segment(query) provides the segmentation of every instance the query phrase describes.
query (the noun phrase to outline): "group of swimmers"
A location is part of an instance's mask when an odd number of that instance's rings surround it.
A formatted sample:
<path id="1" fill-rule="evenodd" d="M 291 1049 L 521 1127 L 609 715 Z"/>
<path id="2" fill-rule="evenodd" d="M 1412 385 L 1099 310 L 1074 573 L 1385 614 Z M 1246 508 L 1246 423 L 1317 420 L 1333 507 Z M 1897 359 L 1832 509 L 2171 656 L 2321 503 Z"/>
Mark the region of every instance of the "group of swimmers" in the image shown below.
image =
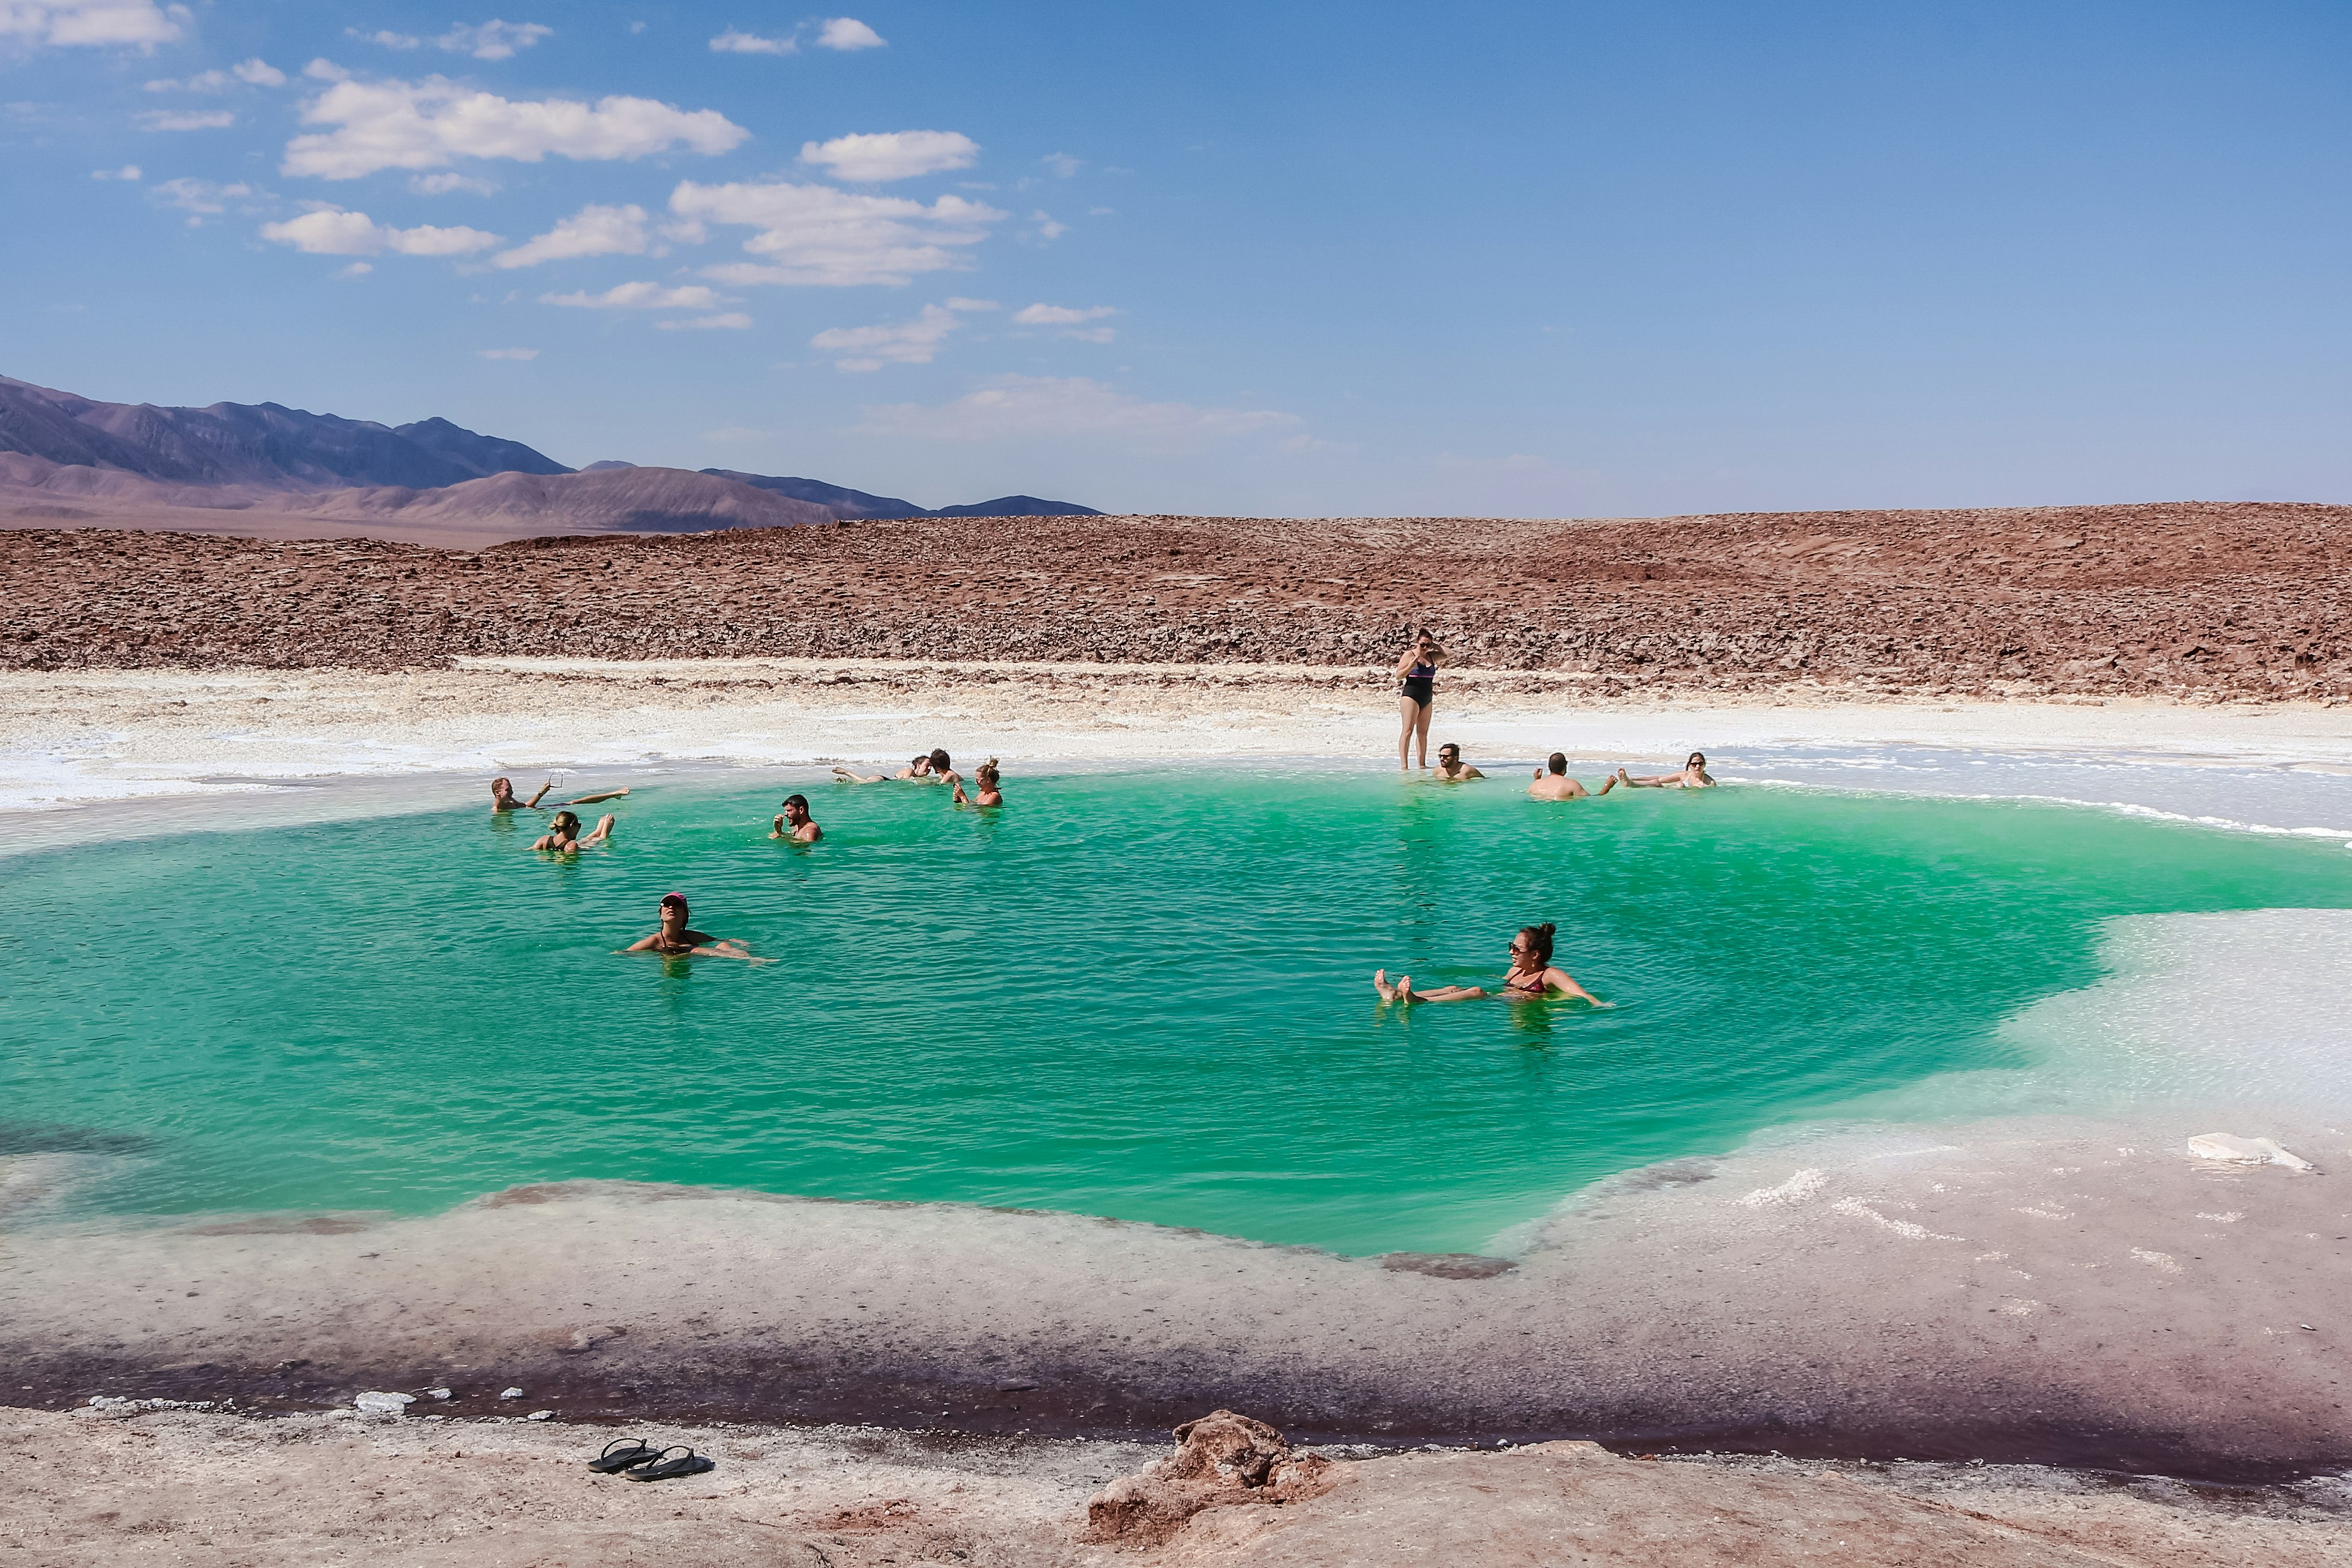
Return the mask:
<path id="1" fill-rule="evenodd" d="M 1597 797 L 1622 784 L 1632 788 L 1712 788 L 1716 783 L 1706 772 L 1705 753 L 1692 752 L 1683 768 L 1672 773 L 1639 777 L 1633 776 L 1622 766 L 1606 776 L 1599 790 L 1591 790 L 1567 773 L 1568 759 L 1565 753 L 1555 752 L 1535 771 L 1527 794 L 1539 800 L 1563 800 Z M 1432 772 L 1436 779 L 1449 784 L 1483 779 L 1487 775 L 1464 761 L 1459 745 L 1449 742 L 1439 748 L 1439 763 Z"/>
<path id="2" fill-rule="evenodd" d="M 959 807 L 992 808 L 1003 805 L 999 763 L 993 756 L 975 771 L 970 794 L 944 749 L 916 757 L 894 775 L 862 775 L 838 764 L 833 769 L 837 784 L 876 784 L 897 780 L 952 786 L 952 802 Z M 620 952 L 736 958 L 761 963 L 774 960 L 755 958 L 739 939 L 718 939 L 686 926 L 689 907 L 683 894 L 671 891 L 659 903 L 660 929 Z M 614 814 L 604 814 L 593 830 L 583 833 L 576 808 L 627 796 L 628 787 L 585 795 L 560 804 L 544 833 L 530 847 L 539 852 L 567 856 L 610 840 L 617 823 Z M 785 798 L 772 823 L 771 839 L 809 844 L 823 839 L 806 795 L 796 793 Z M 517 796 L 510 778 L 500 776 L 490 783 L 493 814 L 538 809 L 555 785 L 551 778 L 528 801 Z"/>
<path id="3" fill-rule="evenodd" d="M 1426 626 L 1416 628 L 1396 666 L 1402 725 L 1399 743 L 1400 771 L 1410 771 L 1416 743 L 1422 769 L 1429 769 L 1428 738 L 1433 708 L 1433 680 L 1446 656 Z M 1651 788 L 1710 788 L 1716 782 L 1706 773 L 1705 754 L 1694 752 L 1677 772 L 1643 777 L 1632 777 L 1622 766 L 1605 777 L 1599 790 L 1591 790 L 1567 773 L 1568 758 L 1556 751 L 1536 773 L 1527 793 L 1538 799 L 1566 800 L 1602 795 L 1619 785 Z M 1449 784 L 1482 779 L 1486 775 L 1464 761 L 1459 744 L 1448 742 L 1440 745 L 1434 777 Z"/>

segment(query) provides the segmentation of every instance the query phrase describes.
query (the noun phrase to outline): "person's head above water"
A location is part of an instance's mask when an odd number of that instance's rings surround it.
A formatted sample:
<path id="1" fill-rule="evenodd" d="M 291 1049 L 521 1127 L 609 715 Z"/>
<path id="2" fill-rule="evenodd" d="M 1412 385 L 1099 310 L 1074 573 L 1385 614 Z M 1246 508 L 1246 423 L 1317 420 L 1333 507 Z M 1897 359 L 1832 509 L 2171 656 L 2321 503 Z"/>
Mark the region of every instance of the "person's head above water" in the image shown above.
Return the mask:
<path id="1" fill-rule="evenodd" d="M 1438 750 L 1441 763 L 1450 764 L 1460 760 L 1460 747 L 1456 743 L 1447 742 L 1441 745 Z"/>
<path id="2" fill-rule="evenodd" d="M 1704 768 L 1706 761 L 1704 752 L 1695 752 L 1689 755 L 1685 764 L 1686 768 Z"/>
<path id="3" fill-rule="evenodd" d="M 1515 966 L 1527 969 L 1541 969 L 1549 966 L 1554 943 L 1555 924 L 1548 923 L 1522 928 L 1513 942 L 1510 950 Z"/>
<path id="4" fill-rule="evenodd" d="M 976 770 L 976 780 L 982 789 L 995 789 L 1001 777 L 997 759 L 992 757 Z"/>
<path id="5" fill-rule="evenodd" d="M 805 796 L 797 793 L 785 798 L 781 805 L 784 816 L 797 826 L 810 819 L 809 805 Z"/>
<path id="6" fill-rule="evenodd" d="M 510 778 L 500 776 L 491 781 L 490 789 L 494 799 L 504 799 L 511 797 L 513 791 Z"/>
<path id="7" fill-rule="evenodd" d="M 909 767 L 918 773 L 929 772 L 931 764 L 929 757 L 925 755 L 918 755 L 910 759 Z"/>
<path id="8" fill-rule="evenodd" d="M 672 891 L 662 898 L 659 903 L 659 918 L 666 927 L 674 924 L 682 925 L 688 917 L 688 902 L 682 893 Z"/>
<path id="9" fill-rule="evenodd" d="M 950 755 L 945 750 L 933 750 L 926 760 L 932 770 L 936 772 L 946 772 L 951 767 Z"/>
<path id="10" fill-rule="evenodd" d="M 551 833 L 560 838 L 576 837 L 580 830 L 580 820 L 576 814 L 567 809 L 557 812 L 551 824 Z"/>
<path id="11" fill-rule="evenodd" d="M 1567 768 L 1567 760 L 1564 753 L 1556 752 L 1547 759 L 1547 766 L 1549 773 L 1555 775 L 1564 775 Z"/>

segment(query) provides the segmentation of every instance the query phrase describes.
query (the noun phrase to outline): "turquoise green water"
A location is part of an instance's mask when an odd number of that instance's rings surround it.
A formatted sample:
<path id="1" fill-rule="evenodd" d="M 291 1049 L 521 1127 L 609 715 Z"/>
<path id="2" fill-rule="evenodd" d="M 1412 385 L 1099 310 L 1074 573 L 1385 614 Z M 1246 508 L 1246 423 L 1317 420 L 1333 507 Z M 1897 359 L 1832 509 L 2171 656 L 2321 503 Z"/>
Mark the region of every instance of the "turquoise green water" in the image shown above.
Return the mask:
<path id="1" fill-rule="evenodd" d="M 2343 849 L 2045 805 L 1732 788 L 1542 805 L 1504 781 L 1453 789 L 1363 773 L 1201 770 L 1015 778 L 1002 813 L 954 812 L 936 789 L 782 784 L 758 776 L 642 788 L 625 803 L 618 842 L 561 865 L 527 852 L 538 819 L 494 823 L 469 789 L 446 812 L 369 821 L 87 845 L 0 861 L 9 907 L 0 951 L 0 1152 L 78 1142 L 121 1149 L 77 1201 L 115 1212 L 436 1208 L 513 1183 L 589 1177 L 732 1185 L 845 1198 L 940 1199 L 1083 1211 L 1353 1251 L 1474 1249 L 1610 1171 L 1731 1145 L 1754 1129 L 1945 1070 L 2004 1065 L 1991 1031 L 2007 1012 L 2097 978 L 2097 922 L 2112 914 L 2352 903 Z M 1379 963 L 1428 984 L 1494 980 L 1518 924 L 1559 923 L 1559 963 L 1616 1005 L 1471 1004 L 1383 1013 L 1367 981 Z M 748 940 L 775 965 L 616 956 L 673 887 L 691 896 L 698 927 Z M 767 824 L 787 787 L 808 791 L 829 837 L 813 848 L 768 842 Z"/>

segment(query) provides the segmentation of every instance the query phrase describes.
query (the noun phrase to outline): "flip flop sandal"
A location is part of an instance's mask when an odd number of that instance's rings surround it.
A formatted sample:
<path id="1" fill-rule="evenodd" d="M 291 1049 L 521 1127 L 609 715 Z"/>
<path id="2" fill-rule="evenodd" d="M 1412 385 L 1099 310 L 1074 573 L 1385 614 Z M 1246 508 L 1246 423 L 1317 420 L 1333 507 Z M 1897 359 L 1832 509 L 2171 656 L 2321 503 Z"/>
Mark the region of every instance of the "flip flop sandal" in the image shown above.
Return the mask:
<path id="1" fill-rule="evenodd" d="M 611 1474 L 647 1463 L 659 1457 L 661 1451 L 637 1438 L 621 1438 L 608 1445 L 598 1458 L 587 1462 L 588 1468 L 600 1474 Z"/>
<path id="2" fill-rule="evenodd" d="M 698 1454 L 689 1447 L 664 1450 L 661 1458 L 629 1472 L 629 1479 L 637 1481 L 650 1481 L 703 1473 L 715 1468 L 715 1461 Z M 677 1452 L 681 1457 L 673 1459 L 667 1456 Z"/>

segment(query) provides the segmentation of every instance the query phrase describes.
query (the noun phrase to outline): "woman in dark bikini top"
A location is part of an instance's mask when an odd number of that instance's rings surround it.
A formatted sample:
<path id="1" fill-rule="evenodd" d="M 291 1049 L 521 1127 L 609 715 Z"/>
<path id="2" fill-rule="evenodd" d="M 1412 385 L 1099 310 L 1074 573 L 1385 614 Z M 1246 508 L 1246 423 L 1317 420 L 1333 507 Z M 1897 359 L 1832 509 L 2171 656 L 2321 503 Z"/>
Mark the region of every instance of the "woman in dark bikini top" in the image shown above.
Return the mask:
<path id="1" fill-rule="evenodd" d="M 1400 681 L 1400 708 L 1402 725 L 1400 739 L 1400 771 L 1411 768 L 1413 745 L 1418 742 L 1421 767 L 1428 768 L 1428 736 L 1433 704 L 1433 679 L 1444 657 L 1427 627 L 1418 628 L 1413 645 L 1400 658 L 1395 670 Z"/>

